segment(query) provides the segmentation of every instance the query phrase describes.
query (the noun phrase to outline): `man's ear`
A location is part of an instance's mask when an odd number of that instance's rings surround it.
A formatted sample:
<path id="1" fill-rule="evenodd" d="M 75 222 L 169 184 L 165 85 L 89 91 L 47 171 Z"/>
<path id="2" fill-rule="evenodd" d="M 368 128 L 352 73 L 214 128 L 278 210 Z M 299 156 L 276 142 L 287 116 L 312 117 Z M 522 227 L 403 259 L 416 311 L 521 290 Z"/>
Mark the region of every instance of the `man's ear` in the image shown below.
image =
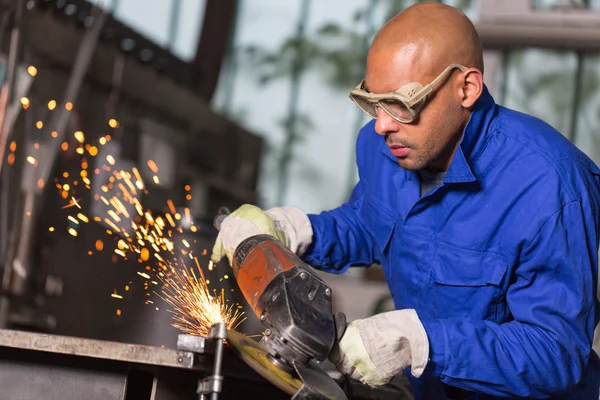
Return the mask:
<path id="1" fill-rule="evenodd" d="M 483 91 L 484 85 L 483 79 L 483 75 L 479 69 L 471 68 L 465 72 L 462 84 L 462 100 L 461 105 L 465 108 L 472 108 L 481 95 Z"/>

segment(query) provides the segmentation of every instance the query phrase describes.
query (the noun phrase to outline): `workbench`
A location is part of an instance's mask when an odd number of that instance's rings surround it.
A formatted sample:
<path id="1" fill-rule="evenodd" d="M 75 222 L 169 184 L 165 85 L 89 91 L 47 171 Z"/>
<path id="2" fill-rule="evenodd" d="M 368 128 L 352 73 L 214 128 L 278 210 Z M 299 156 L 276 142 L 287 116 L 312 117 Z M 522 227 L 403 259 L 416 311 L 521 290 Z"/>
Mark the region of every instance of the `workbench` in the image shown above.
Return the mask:
<path id="1" fill-rule="evenodd" d="M 199 354 L 167 348 L 11 330 L 0 330 L 0 400 L 187 400 L 198 399 L 196 392 L 199 379 L 212 374 L 213 358 L 211 354 Z M 222 373 L 224 377 L 223 389 L 219 399 L 289 399 L 290 397 L 269 383 L 247 366 L 229 347 L 225 346 Z M 346 389 L 351 390 L 353 399 L 390 399 L 407 398 L 393 388 L 372 389 L 357 383 L 350 383 Z"/>

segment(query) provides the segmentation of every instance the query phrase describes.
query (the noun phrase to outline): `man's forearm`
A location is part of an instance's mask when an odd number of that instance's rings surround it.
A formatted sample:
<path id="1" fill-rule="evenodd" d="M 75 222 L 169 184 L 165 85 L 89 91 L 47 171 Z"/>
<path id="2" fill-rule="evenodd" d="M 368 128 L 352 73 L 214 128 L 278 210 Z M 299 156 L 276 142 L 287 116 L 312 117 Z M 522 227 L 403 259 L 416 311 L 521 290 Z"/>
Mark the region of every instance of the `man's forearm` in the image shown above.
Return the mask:
<path id="1" fill-rule="evenodd" d="M 318 215 L 310 214 L 309 218 L 312 224 L 313 236 L 312 243 L 302 258 L 313 267 L 332 273 L 343 273 L 350 265 L 370 265 L 378 260 L 377 250 L 370 235 L 361 224 L 355 211 L 347 204 L 335 210 L 324 212 Z"/>
<path id="2" fill-rule="evenodd" d="M 543 398 L 567 391 L 579 382 L 585 372 L 584 367 L 590 347 L 582 346 L 568 330 L 553 332 L 537 326 L 514 321 L 500 325 L 487 321 L 476 321 L 445 319 L 443 320 L 422 320 L 431 344 L 429 369 L 446 384 L 467 390 L 501 396 L 536 398 Z"/>

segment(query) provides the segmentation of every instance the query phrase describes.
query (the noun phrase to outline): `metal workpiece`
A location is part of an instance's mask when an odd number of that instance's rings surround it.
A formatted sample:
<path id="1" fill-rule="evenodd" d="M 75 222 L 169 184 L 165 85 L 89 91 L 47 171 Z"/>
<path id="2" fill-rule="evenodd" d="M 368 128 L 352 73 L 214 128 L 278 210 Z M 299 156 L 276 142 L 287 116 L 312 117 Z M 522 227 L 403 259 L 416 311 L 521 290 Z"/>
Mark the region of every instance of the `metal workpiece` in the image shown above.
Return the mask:
<path id="1" fill-rule="evenodd" d="M 4 347 L 45 352 L 103 359 L 159 366 L 181 368 L 193 368 L 195 363 L 192 352 L 157 347 L 88 339 L 11 330 L 0 329 L 0 348 Z"/>
<path id="2" fill-rule="evenodd" d="M 225 323 L 217 323 L 211 327 L 205 340 L 212 340 L 215 344 L 214 363 L 213 374 L 201 380 L 199 383 L 197 392 L 200 400 L 208 400 L 208 395 L 210 395 L 210 400 L 218 400 L 218 397 L 222 390 L 223 380 L 223 376 L 221 375 L 223 358 L 223 342 L 227 337 L 227 329 Z"/>
<path id="3" fill-rule="evenodd" d="M 186 334 L 179 334 L 177 341 L 177 349 L 179 350 L 191 352 L 200 354 L 204 354 L 206 347 L 206 339 L 205 337 Z"/>
<path id="4" fill-rule="evenodd" d="M 182 350 L 123 343 L 9 330 L 0 330 L 0 399 L 40 400 L 190 400 L 198 398 L 198 382 L 207 377 L 220 376 L 218 391 L 220 400 L 238 399 L 241 392 L 248 398 L 281 400 L 290 399 L 288 395 L 269 383 L 256 373 L 234 354 L 229 346 L 222 346 L 219 365 L 215 365 L 215 357 L 218 347 L 211 345 L 205 346 L 202 354 Z M 214 340 L 207 339 L 207 343 L 214 341 L 223 345 L 223 329 L 213 330 Z M 206 338 L 187 338 L 196 341 L 195 347 Z M 206 384 L 211 396 L 216 386 Z"/>
<path id="5" fill-rule="evenodd" d="M 223 329 L 212 329 L 211 338 L 191 337 L 185 338 L 188 348 L 204 348 L 202 353 L 158 347 L 0 329 L 0 398 L 26 400 L 189 400 L 198 398 L 199 382 L 208 377 L 221 376 L 220 380 L 205 380 L 204 389 L 213 391 L 218 382 L 219 400 L 238 399 L 242 398 L 268 400 L 334 398 L 337 384 L 323 375 L 314 361 L 305 366 L 295 366 L 294 375 L 287 375 L 270 364 L 265 348 L 252 339 L 238 332 L 226 331 L 228 345 L 222 347 L 222 354 L 220 368 L 215 362 L 217 343 L 223 344 Z M 372 388 L 354 381 L 342 380 L 340 383 L 351 399 L 360 400 L 409 399 L 404 393 L 392 387 Z M 266 381 L 265 374 L 272 379 Z M 299 374 L 304 382 L 298 379 Z"/>

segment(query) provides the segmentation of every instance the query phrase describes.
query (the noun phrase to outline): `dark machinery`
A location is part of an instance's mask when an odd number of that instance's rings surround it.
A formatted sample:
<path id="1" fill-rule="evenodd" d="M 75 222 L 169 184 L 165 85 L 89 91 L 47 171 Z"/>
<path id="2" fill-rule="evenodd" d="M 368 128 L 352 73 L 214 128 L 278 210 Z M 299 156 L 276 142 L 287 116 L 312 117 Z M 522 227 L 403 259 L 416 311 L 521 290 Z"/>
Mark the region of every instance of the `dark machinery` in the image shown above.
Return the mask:
<path id="1" fill-rule="evenodd" d="M 266 360 L 284 373 L 297 375 L 304 384 L 293 398 L 313 398 L 346 399 L 345 394 L 333 379 L 320 368 L 318 363 L 326 360 L 338 339 L 342 336 L 346 325 L 345 315 L 341 313 L 332 314 L 332 290 L 300 258 L 274 237 L 267 235 L 257 235 L 244 240 L 235 250 L 232 262 L 233 269 L 238 285 L 249 305 L 265 327 L 264 335 L 260 343 L 265 347 L 267 355 Z M 215 227 L 218 229 L 229 210 L 223 210 L 215 219 Z M 278 385 L 277 374 L 263 374 L 264 377 Z"/>

